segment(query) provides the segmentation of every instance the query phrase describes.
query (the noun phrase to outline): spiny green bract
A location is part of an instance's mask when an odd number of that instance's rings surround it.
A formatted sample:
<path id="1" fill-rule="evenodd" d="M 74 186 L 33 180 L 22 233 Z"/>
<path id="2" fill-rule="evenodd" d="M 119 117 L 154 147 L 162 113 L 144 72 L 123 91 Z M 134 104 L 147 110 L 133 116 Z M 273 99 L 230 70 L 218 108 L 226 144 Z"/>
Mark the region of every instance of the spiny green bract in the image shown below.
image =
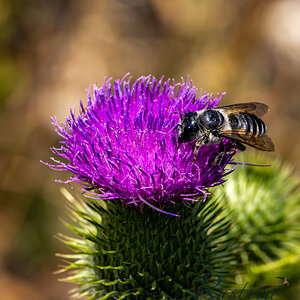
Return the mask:
<path id="1" fill-rule="evenodd" d="M 74 260 L 64 269 L 74 271 L 66 280 L 79 284 L 78 296 L 85 295 L 93 299 L 194 299 L 205 280 L 206 274 L 214 274 L 206 284 L 214 295 L 218 294 L 221 289 L 229 285 L 234 275 L 232 271 L 235 261 L 234 250 L 230 240 L 224 238 L 228 233 L 231 225 L 229 219 L 220 217 L 221 209 L 216 202 L 197 202 L 189 207 L 182 205 L 168 207 L 172 212 L 180 213 L 180 217 L 164 215 L 148 207 L 144 207 L 142 213 L 139 207 L 121 205 L 117 200 L 103 203 L 93 200 L 86 203 L 74 202 L 72 207 L 75 225 L 70 226 L 73 231 L 84 239 L 80 239 L 63 236 L 64 242 L 73 248 L 75 254 L 62 256 Z M 198 299 L 206 299 L 204 290 Z M 214 288 L 219 278 L 222 278 L 218 288 Z"/>
<path id="2" fill-rule="evenodd" d="M 266 168 L 242 166 L 232 175 L 231 179 L 215 192 L 215 198 L 221 198 L 224 202 L 225 208 L 224 213 L 233 212 L 234 226 L 230 232 L 230 236 L 242 245 L 240 249 L 240 265 L 246 272 L 246 278 L 244 277 L 243 281 L 260 282 L 271 284 L 281 282 L 277 277 L 282 276 L 286 277 L 293 282 L 299 281 L 300 273 L 300 260 L 299 256 L 300 244 L 300 202 L 299 179 L 292 175 L 291 168 L 276 161 L 271 166 Z M 249 155 L 246 161 L 254 161 L 261 164 L 265 158 L 256 156 L 251 158 Z M 286 290 L 284 296 L 287 297 Z"/>

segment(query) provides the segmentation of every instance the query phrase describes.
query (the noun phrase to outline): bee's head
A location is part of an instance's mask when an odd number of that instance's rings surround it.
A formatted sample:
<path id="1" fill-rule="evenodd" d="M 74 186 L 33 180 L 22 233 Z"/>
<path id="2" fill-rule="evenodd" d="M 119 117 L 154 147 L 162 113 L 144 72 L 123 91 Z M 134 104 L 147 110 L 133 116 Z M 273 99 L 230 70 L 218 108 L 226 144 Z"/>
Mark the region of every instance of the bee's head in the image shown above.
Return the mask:
<path id="1" fill-rule="evenodd" d="M 199 135 L 200 127 L 196 119 L 198 113 L 194 112 L 189 112 L 181 116 L 181 121 L 178 125 L 177 128 L 177 138 L 179 146 L 183 143 L 191 141 L 196 139 Z"/>

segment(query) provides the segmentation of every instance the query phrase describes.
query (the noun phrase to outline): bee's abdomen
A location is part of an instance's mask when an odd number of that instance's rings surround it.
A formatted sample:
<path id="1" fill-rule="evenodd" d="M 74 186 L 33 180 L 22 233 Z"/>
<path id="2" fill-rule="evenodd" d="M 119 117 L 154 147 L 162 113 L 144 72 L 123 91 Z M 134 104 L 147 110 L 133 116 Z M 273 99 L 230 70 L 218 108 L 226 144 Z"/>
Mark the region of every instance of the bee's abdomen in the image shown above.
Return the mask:
<path id="1" fill-rule="evenodd" d="M 256 135 L 261 135 L 265 134 L 266 130 L 266 126 L 264 122 L 258 117 L 256 115 L 252 114 L 244 113 L 246 114 L 231 114 L 229 117 L 229 122 L 232 129 L 242 129 L 246 130 L 249 134 Z"/>

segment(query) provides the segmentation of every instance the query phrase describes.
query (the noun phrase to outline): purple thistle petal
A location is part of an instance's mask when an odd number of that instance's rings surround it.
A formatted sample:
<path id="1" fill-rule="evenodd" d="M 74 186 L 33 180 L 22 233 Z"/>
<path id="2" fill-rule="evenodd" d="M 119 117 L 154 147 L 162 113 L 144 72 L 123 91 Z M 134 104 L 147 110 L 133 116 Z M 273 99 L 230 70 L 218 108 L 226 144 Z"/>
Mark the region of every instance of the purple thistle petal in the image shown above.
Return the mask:
<path id="1" fill-rule="evenodd" d="M 52 169 L 70 171 L 75 175 L 68 180 L 78 182 L 83 188 L 92 187 L 96 189 L 94 194 L 89 193 L 89 197 L 96 197 L 104 199 L 120 199 L 123 203 L 138 205 L 148 205 L 162 212 L 170 214 L 157 207 L 167 203 L 198 201 L 200 196 L 207 197 L 207 188 L 221 184 L 225 182 L 224 176 L 234 171 L 225 169 L 228 164 L 232 164 L 232 158 L 236 151 L 232 151 L 230 141 L 224 140 L 226 153 L 220 165 L 213 165 L 214 160 L 218 154 L 218 146 L 214 145 L 200 147 L 196 160 L 194 160 L 193 147 L 191 143 L 182 144 L 181 149 L 177 150 L 176 126 L 180 120 L 180 115 L 176 111 L 183 113 L 209 108 L 216 107 L 225 93 L 214 98 L 212 94 L 207 94 L 200 91 L 200 95 L 197 99 L 198 90 L 188 78 L 177 83 L 173 80 L 164 81 L 163 76 L 159 80 L 151 76 L 141 77 L 131 85 L 128 73 L 120 80 L 105 79 L 103 86 L 99 88 L 95 84 L 93 90 L 89 88 L 88 93 L 88 103 L 86 108 L 80 101 L 80 113 L 76 118 L 74 110 L 70 109 L 70 115 L 62 126 L 58 124 L 56 118 L 52 118 L 52 123 L 56 128 L 56 132 L 62 139 L 60 148 L 52 148 L 52 153 L 62 157 L 63 161 L 54 160 L 54 164 L 44 163 Z"/>

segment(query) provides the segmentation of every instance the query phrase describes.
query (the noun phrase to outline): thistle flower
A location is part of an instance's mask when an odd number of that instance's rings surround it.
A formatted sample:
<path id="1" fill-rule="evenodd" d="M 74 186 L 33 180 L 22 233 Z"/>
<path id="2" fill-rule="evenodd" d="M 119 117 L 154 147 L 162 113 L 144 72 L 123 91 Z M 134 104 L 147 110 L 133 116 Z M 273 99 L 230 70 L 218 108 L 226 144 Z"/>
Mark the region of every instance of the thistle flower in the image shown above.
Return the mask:
<path id="1" fill-rule="evenodd" d="M 94 86 L 93 95 L 90 88 L 88 95 L 88 104 L 85 109 L 82 103 L 79 116 L 75 117 L 75 112 L 71 111 L 71 115 L 61 127 L 53 118 L 57 132 L 62 138 L 60 149 L 52 148 L 52 152 L 64 159 L 48 166 L 55 170 L 69 171 L 74 174 L 67 182 L 77 182 L 86 190 L 94 189 L 93 193 L 85 193 L 89 197 L 88 201 L 74 200 L 70 209 L 73 223 L 70 227 L 80 238 L 61 237 L 63 241 L 75 251 L 74 255 L 64 255 L 68 259 L 73 259 L 62 271 L 72 270 L 71 275 L 65 280 L 79 283 L 78 293 L 94 299 L 124 299 L 195 299 L 199 293 L 214 295 L 219 293 L 222 287 L 228 286 L 233 275 L 232 268 L 235 262 L 235 257 L 231 240 L 226 238 L 229 233 L 231 224 L 230 219 L 221 216 L 221 208 L 217 201 L 199 202 L 202 196 L 207 197 L 207 188 L 221 184 L 225 181 L 224 176 L 233 170 L 226 171 L 226 165 L 230 163 L 235 152 L 231 147 L 230 141 L 225 141 L 225 154 L 220 165 L 213 164 L 219 152 L 217 146 L 202 146 L 195 159 L 192 144 L 185 144 L 178 150 L 176 135 L 176 127 L 180 120 L 178 112 L 183 113 L 216 107 L 223 95 L 201 94 L 197 98 L 198 91 L 188 79 L 178 84 L 171 80 L 163 81 L 150 76 L 140 78 L 132 84 L 125 76 L 122 80 L 106 80 L 101 88 Z M 180 214 L 181 218 L 171 218 L 163 214 L 159 216 L 156 210 L 175 216 Z M 211 291 L 199 291 L 204 284 L 212 285 Z M 143 207 L 143 214 L 136 208 Z M 213 274 L 208 283 L 206 278 Z"/>
<path id="2" fill-rule="evenodd" d="M 67 182 L 79 182 L 85 190 L 95 189 L 94 196 L 104 199 L 118 199 L 123 203 L 138 206 L 146 204 L 160 211 L 168 203 L 175 203 L 193 201 L 198 201 L 200 196 L 207 196 L 207 188 L 221 184 L 225 181 L 224 176 L 229 173 L 225 169 L 235 152 L 231 150 L 230 141 L 225 141 L 225 148 L 226 154 L 219 166 L 212 164 L 218 153 L 218 145 L 202 146 L 194 161 L 193 144 L 185 144 L 178 150 L 176 135 L 176 126 L 179 122 L 180 118 L 178 111 L 182 113 L 216 107 L 224 94 L 219 95 L 214 98 L 212 94 L 201 93 L 197 98 L 198 90 L 188 78 L 179 83 L 169 79 L 164 82 L 163 77 L 159 80 L 152 76 L 142 77 L 137 80 L 131 85 L 130 80 L 125 77 L 121 80 L 106 80 L 100 89 L 95 84 L 92 97 L 91 88 L 88 92 L 88 104 L 86 108 L 80 102 L 81 110 L 79 116 L 75 117 L 75 112 L 71 110 L 71 116 L 67 118 L 65 123 L 61 127 L 54 117 L 52 120 L 57 132 L 63 139 L 60 149 L 52 148 L 53 153 L 65 159 L 66 162 L 55 160 L 55 164 L 48 164 L 53 170 L 69 171 L 75 174 Z"/>

